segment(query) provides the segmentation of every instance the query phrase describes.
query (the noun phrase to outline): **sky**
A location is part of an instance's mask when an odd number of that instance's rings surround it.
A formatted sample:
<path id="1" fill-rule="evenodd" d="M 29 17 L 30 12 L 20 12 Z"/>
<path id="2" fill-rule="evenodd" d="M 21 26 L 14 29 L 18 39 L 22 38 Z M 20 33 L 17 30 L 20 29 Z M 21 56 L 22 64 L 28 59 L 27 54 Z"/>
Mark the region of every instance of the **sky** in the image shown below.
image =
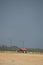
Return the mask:
<path id="1" fill-rule="evenodd" d="M 15 45 L 21 47 L 23 47 L 23 42 L 21 41 L 24 41 L 24 47 L 31 48 L 43 48 L 43 0 L 0 0 L 0 45 L 5 45 L 3 44 L 8 45 Z"/>

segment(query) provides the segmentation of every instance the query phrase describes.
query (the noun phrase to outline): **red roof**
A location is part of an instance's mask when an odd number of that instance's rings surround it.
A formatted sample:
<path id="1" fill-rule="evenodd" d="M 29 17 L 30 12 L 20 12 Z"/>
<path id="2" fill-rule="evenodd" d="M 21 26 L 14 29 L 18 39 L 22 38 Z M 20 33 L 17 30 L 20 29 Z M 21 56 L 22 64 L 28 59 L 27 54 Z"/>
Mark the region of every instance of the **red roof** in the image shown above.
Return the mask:
<path id="1" fill-rule="evenodd" d="M 28 49 L 26 48 L 20 48 L 20 50 L 26 51 Z"/>

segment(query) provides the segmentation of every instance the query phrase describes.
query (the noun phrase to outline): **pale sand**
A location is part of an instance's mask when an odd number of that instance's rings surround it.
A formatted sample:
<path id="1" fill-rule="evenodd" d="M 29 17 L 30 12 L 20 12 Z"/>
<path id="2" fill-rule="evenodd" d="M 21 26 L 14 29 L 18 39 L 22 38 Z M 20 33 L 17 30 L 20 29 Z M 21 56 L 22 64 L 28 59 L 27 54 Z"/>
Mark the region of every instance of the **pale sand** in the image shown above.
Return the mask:
<path id="1" fill-rule="evenodd" d="M 0 65 L 43 65 L 43 55 L 39 54 L 26 54 L 14 53 L 0 53 Z"/>

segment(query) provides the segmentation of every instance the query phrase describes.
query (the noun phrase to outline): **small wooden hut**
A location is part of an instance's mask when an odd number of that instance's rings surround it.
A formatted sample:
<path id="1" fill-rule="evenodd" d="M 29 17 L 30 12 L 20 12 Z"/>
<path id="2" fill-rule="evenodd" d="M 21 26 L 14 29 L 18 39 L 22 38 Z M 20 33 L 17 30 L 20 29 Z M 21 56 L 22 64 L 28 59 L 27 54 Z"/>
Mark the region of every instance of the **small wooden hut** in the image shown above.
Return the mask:
<path id="1" fill-rule="evenodd" d="M 19 52 L 26 53 L 27 53 L 27 50 L 29 49 L 25 48 L 20 48 L 16 50 Z"/>

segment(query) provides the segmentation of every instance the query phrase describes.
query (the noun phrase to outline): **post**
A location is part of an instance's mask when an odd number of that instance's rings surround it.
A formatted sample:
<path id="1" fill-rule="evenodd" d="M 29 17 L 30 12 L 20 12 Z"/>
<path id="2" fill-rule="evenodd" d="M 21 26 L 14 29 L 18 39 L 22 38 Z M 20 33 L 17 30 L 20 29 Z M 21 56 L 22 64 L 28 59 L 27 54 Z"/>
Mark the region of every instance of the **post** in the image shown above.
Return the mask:
<path id="1" fill-rule="evenodd" d="M 24 40 L 23 42 L 23 49 L 24 47 Z"/>

